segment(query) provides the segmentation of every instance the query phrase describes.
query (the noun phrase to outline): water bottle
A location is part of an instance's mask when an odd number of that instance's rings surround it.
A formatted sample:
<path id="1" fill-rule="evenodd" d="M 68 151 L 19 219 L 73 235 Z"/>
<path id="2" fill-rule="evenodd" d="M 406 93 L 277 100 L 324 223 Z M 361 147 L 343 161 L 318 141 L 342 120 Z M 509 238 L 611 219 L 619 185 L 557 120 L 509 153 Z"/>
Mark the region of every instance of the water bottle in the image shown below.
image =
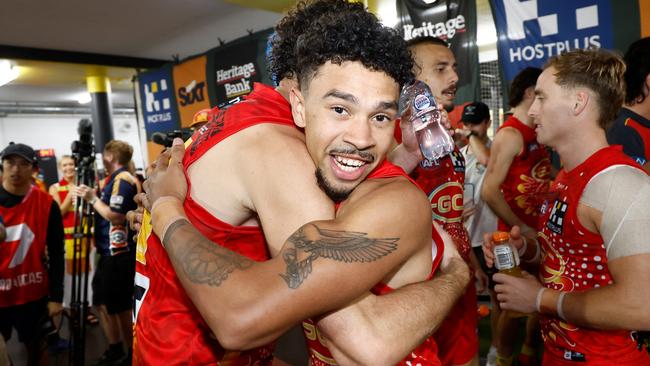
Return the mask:
<path id="1" fill-rule="evenodd" d="M 399 111 L 402 121 L 408 121 L 411 125 L 418 141 L 420 150 L 425 159 L 432 161 L 437 160 L 451 153 L 454 149 L 454 141 L 442 125 L 440 112 L 437 108 L 436 102 L 427 84 L 419 80 L 416 80 L 404 86 L 401 92 L 399 103 Z"/>

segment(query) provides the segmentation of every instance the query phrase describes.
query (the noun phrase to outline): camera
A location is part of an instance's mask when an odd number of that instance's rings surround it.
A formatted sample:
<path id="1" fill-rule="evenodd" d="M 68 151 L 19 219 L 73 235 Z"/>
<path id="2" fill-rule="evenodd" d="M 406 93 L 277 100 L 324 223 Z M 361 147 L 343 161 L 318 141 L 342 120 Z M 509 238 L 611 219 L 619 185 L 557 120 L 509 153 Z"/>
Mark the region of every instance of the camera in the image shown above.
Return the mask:
<path id="1" fill-rule="evenodd" d="M 73 142 L 71 146 L 72 154 L 74 159 L 77 164 L 82 163 L 90 164 L 94 159 L 95 148 L 93 142 L 92 122 L 88 119 L 80 119 L 77 130 L 79 135 L 79 139 Z"/>
<path id="2" fill-rule="evenodd" d="M 153 142 L 159 145 L 166 147 L 171 147 L 173 142 L 174 138 L 180 138 L 184 141 L 191 137 L 193 133 L 193 130 L 189 128 L 184 128 L 182 129 L 176 130 L 169 132 L 165 133 L 159 132 L 154 132 L 151 137 Z"/>

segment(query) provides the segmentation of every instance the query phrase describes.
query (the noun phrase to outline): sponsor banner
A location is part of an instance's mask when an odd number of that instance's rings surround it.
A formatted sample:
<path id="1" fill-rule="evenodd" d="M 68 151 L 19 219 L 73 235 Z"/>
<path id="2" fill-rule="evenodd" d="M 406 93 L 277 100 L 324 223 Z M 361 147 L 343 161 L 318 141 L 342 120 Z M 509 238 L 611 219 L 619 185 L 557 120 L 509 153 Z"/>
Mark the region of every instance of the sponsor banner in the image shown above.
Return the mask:
<path id="1" fill-rule="evenodd" d="M 218 105 L 250 93 L 253 89 L 253 83 L 258 82 L 271 84 L 266 65 L 266 56 L 267 40 L 271 29 L 255 33 L 226 45 L 214 49 L 208 52 L 208 63 L 207 67 L 208 89 L 212 105 Z"/>
<path id="2" fill-rule="evenodd" d="M 477 28 L 476 15 L 476 5 L 475 1 L 450 0 L 396 0 L 398 20 L 397 29 L 406 41 L 421 37 L 435 37 L 445 40 L 454 54 L 458 65 L 457 70 L 459 77 L 456 103 L 479 100 L 479 87 L 478 48 L 476 44 L 476 32 Z"/>
<path id="3" fill-rule="evenodd" d="M 140 100 L 142 115 L 147 136 L 147 140 L 151 140 L 152 134 L 156 132 L 165 132 L 180 128 L 179 127 L 178 117 L 176 107 L 174 87 L 172 80 L 171 69 L 171 65 L 155 70 L 138 74 Z"/>
<path id="4" fill-rule="evenodd" d="M 491 0 L 498 38 L 498 52 L 505 80 L 508 84 L 525 67 L 542 67 L 549 58 L 574 49 L 615 48 L 613 32 L 612 0 L 557 1 L 545 0 Z"/>
<path id="5" fill-rule="evenodd" d="M 206 69 L 207 57 L 204 55 L 185 61 L 173 67 L 173 78 L 178 111 L 181 127 L 190 127 L 194 114 L 202 109 L 210 108 L 206 79 Z"/>

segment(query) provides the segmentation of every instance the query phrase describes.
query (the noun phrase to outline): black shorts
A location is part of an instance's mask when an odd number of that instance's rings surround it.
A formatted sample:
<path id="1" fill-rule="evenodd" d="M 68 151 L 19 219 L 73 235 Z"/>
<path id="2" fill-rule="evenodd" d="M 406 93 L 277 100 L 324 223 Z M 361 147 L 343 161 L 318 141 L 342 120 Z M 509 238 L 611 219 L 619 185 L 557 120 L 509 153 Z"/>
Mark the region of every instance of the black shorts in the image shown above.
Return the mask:
<path id="1" fill-rule="evenodd" d="M 28 344 L 34 342 L 40 338 L 44 339 L 49 331 L 46 327 L 52 326 L 48 313 L 47 305 L 48 301 L 46 298 L 18 305 L 0 308 L 0 331 L 5 340 L 9 340 L 12 333 L 12 328 L 16 329 L 20 342 Z"/>
<path id="2" fill-rule="evenodd" d="M 488 288 L 491 290 L 493 290 L 496 283 L 492 280 L 492 275 L 498 272 L 495 267 L 488 268 L 486 264 L 484 254 L 481 246 L 477 247 L 473 247 L 474 252 L 479 262 L 481 269 L 485 272 L 489 279 Z"/>
<path id="3" fill-rule="evenodd" d="M 101 256 L 98 263 L 92 283 L 93 293 L 93 305 L 105 305 L 109 314 L 117 314 L 131 309 L 133 304 L 135 265 L 135 252 L 131 251 L 113 256 Z"/>

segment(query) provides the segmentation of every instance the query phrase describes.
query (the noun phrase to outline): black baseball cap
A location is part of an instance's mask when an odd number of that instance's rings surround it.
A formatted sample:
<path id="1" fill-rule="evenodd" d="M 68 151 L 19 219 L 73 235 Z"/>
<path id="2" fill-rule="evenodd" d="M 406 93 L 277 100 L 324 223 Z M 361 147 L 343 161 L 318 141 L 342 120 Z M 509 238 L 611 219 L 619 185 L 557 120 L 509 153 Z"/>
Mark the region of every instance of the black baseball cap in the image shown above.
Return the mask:
<path id="1" fill-rule="evenodd" d="M 466 123 L 472 124 L 476 124 L 480 123 L 484 120 L 490 118 L 490 114 L 489 107 L 485 104 L 481 102 L 474 102 L 465 106 L 461 118 L 461 122 Z"/>
<path id="2" fill-rule="evenodd" d="M 1 153 L 1 159 L 3 160 L 8 157 L 12 155 L 17 155 L 25 159 L 33 164 L 37 164 L 37 157 L 36 153 L 30 146 L 20 143 L 15 143 L 11 142 Z"/>

